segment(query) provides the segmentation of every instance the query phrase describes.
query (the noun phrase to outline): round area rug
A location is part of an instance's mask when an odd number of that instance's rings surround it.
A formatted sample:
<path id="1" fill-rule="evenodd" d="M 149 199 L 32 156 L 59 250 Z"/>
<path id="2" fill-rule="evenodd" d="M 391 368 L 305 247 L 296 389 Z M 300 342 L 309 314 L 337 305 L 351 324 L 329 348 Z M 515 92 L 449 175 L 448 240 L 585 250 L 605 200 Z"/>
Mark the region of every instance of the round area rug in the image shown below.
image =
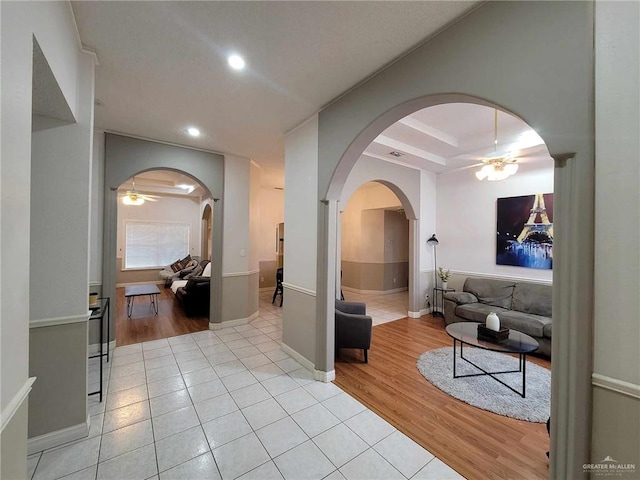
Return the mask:
<path id="1" fill-rule="evenodd" d="M 550 415 L 551 371 L 527 361 L 526 370 L 526 398 L 523 398 L 488 376 L 453 378 L 453 347 L 446 347 L 428 351 L 421 355 L 417 362 L 417 368 L 426 379 L 435 386 L 446 393 L 473 406 L 505 416 L 532 422 L 545 423 Z M 487 371 L 518 370 L 518 359 L 505 354 L 468 347 L 463 350 L 466 357 Z M 501 380 L 517 390 L 522 391 L 522 373 L 508 373 L 497 375 Z M 457 348 L 456 371 L 458 375 L 481 373 L 478 369 L 461 359 Z"/>

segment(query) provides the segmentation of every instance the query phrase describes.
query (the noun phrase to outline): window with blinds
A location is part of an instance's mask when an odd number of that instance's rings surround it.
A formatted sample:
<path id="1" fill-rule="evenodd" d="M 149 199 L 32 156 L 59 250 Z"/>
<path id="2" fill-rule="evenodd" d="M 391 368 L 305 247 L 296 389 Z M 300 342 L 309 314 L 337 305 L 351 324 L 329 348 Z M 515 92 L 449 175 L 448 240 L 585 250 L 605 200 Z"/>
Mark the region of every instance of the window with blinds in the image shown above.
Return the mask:
<path id="1" fill-rule="evenodd" d="M 185 257 L 189 252 L 189 246 L 190 224 L 132 221 L 125 221 L 125 269 L 146 268 L 163 267 Z"/>

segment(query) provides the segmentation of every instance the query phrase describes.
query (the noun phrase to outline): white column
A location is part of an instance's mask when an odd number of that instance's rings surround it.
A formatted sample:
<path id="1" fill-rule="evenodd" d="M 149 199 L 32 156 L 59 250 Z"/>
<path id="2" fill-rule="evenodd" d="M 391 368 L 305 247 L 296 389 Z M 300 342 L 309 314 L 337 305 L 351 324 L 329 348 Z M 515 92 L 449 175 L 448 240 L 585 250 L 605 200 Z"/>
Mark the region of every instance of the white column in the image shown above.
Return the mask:
<path id="1" fill-rule="evenodd" d="M 579 479 L 588 477 L 582 466 L 590 456 L 591 412 L 591 376 L 593 333 L 593 320 L 594 188 L 594 158 L 573 158 L 573 154 L 552 155 L 556 161 L 554 185 L 554 255 L 553 312 L 551 434 L 550 479 Z"/>

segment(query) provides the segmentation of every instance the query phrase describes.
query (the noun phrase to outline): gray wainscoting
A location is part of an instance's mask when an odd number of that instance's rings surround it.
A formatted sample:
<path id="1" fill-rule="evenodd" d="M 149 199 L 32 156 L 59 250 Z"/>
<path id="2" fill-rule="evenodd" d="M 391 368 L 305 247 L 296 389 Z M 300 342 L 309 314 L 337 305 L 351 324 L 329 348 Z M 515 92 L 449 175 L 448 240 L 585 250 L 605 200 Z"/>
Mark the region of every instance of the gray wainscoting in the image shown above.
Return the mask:
<path id="1" fill-rule="evenodd" d="M 346 261 L 342 261 L 342 285 L 360 291 L 377 291 L 381 292 L 399 289 L 408 287 L 409 267 L 408 261 L 402 262 L 374 263 L 369 263 Z"/>
<path id="2" fill-rule="evenodd" d="M 235 274 L 222 277 L 222 323 L 229 321 L 248 319 L 258 311 L 258 280 L 259 272 L 253 272 L 245 274 Z"/>
<path id="3" fill-rule="evenodd" d="M 276 259 L 272 261 L 260 261 L 259 264 L 260 275 L 260 279 L 259 288 L 266 288 L 271 287 L 275 288 L 276 282 L 276 274 L 277 264 Z"/>
<path id="4" fill-rule="evenodd" d="M 28 436 L 31 438 L 54 432 L 78 425 L 87 421 L 87 358 L 88 352 L 87 339 L 88 321 L 41 327 L 30 328 L 29 349 L 29 375 L 38 377 L 29 396 Z"/>
<path id="5" fill-rule="evenodd" d="M 26 465 L 25 460 L 27 456 L 27 436 L 28 402 L 25 400 L 2 431 L 0 441 L 2 447 L 0 460 L 0 478 L 7 479 L 14 479 L 27 478 Z"/>
<path id="6" fill-rule="evenodd" d="M 316 349 L 316 299 L 315 292 L 304 292 L 299 290 L 294 287 L 284 284 L 283 288 L 284 292 L 283 307 L 283 343 L 301 355 L 315 365 Z"/>

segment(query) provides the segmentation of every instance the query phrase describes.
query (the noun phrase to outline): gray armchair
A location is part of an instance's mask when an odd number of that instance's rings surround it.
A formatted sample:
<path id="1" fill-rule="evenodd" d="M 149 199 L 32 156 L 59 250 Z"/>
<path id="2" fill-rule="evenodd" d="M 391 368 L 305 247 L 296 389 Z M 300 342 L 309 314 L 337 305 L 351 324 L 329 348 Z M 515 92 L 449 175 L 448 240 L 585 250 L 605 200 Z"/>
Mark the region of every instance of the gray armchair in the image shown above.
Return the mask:
<path id="1" fill-rule="evenodd" d="M 371 344 L 372 324 L 372 318 L 366 315 L 366 305 L 363 303 L 335 300 L 335 348 L 337 356 L 339 348 L 347 348 L 362 349 L 365 363 L 368 363 L 368 350 Z"/>

